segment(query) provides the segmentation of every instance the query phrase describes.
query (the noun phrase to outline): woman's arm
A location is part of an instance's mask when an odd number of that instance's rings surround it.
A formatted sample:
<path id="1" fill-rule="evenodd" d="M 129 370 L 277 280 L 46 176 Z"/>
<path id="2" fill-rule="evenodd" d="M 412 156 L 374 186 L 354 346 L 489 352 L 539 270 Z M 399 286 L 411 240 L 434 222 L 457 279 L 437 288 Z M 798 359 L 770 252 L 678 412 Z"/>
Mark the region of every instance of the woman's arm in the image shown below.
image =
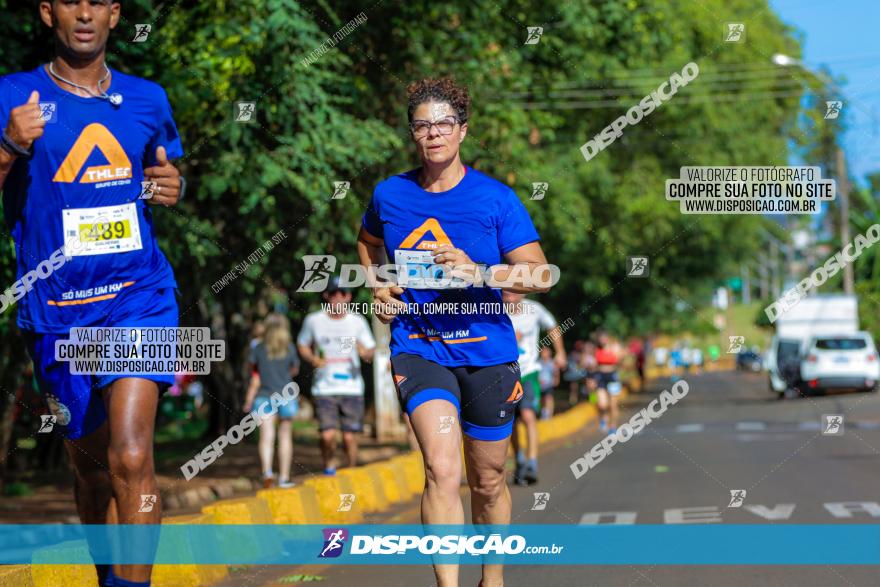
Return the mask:
<path id="1" fill-rule="evenodd" d="M 510 251 L 503 257 L 508 265 L 496 265 L 491 268 L 492 281 L 506 284 L 502 289 L 516 293 L 543 293 L 549 291 L 551 285 L 541 284 L 537 282 L 550 278 L 550 274 L 547 270 L 535 271 L 540 267 L 549 265 L 539 242 L 531 242 Z"/>
<path id="2" fill-rule="evenodd" d="M 374 310 L 378 318 L 384 323 L 390 323 L 398 313 L 406 309 L 406 304 L 399 299 L 404 290 L 400 287 L 392 284 L 382 285 L 374 283 L 373 267 L 385 263 L 384 240 L 377 238 L 361 227 L 359 234 L 357 245 L 359 259 L 361 264 L 367 271 L 370 278 L 370 284 L 373 289 L 373 299 L 379 306 Z"/>
<path id="3" fill-rule="evenodd" d="M 250 412 L 253 404 L 253 401 L 259 388 L 260 382 L 260 376 L 254 367 L 250 380 L 243 409 L 244 412 Z"/>

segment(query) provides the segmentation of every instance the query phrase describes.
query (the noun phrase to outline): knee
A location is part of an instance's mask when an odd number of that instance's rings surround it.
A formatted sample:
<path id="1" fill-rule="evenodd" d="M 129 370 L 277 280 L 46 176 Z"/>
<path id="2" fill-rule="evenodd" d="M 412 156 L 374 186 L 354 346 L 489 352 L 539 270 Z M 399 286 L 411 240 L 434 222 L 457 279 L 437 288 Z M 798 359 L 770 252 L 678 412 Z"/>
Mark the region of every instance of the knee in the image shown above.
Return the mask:
<path id="1" fill-rule="evenodd" d="M 490 468 L 482 469 L 475 474 L 473 480 L 469 480 L 471 492 L 487 500 L 492 501 L 498 498 L 506 486 L 506 480 L 503 467 L 497 468 Z"/>
<path id="2" fill-rule="evenodd" d="M 105 468 L 94 467 L 83 471 L 76 470 L 76 478 L 79 486 L 89 494 L 96 494 L 111 487 L 110 471 Z"/>
<path id="3" fill-rule="evenodd" d="M 425 461 L 425 469 L 426 483 L 430 486 L 435 487 L 442 491 L 457 494 L 461 483 L 461 460 L 456 453 L 455 455 L 433 457 Z"/>
<path id="4" fill-rule="evenodd" d="M 118 476 L 124 478 L 137 478 L 152 474 L 152 453 L 150 447 L 133 444 L 127 444 L 118 448 L 111 447 L 109 458 L 111 472 L 114 476 Z"/>

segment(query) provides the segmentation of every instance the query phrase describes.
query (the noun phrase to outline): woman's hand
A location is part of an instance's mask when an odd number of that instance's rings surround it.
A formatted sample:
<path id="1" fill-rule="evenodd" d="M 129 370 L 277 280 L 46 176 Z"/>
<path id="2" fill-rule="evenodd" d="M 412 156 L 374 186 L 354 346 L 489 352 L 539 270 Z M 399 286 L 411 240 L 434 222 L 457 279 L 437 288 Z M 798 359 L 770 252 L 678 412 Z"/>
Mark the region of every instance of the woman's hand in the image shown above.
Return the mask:
<path id="1" fill-rule="evenodd" d="M 481 276 L 477 264 L 461 249 L 456 248 L 449 245 L 441 245 L 434 250 L 435 255 L 434 260 L 435 263 L 444 265 L 450 269 L 452 276 L 463 280 L 469 284 L 473 284 L 481 280 Z"/>
<path id="2" fill-rule="evenodd" d="M 391 323 L 397 315 L 406 311 L 406 304 L 399 299 L 404 290 L 402 287 L 390 285 L 386 287 L 379 287 L 375 289 L 373 295 L 375 308 L 374 311 L 377 317 L 385 324 Z"/>

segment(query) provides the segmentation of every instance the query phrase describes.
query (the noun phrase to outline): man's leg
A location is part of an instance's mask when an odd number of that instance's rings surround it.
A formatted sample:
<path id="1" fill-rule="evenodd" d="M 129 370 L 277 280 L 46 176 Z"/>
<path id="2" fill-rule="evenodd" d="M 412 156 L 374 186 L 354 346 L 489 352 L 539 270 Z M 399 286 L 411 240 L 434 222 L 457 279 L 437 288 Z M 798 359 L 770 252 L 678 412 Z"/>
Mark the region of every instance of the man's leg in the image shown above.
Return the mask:
<path id="1" fill-rule="evenodd" d="M 363 396 L 353 397 L 340 397 L 340 408 L 341 426 L 343 433 L 343 440 L 349 468 L 357 465 L 358 440 L 357 435 L 363 428 L 363 420 L 365 408 L 365 402 Z"/>
<path id="2" fill-rule="evenodd" d="M 138 378 L 122 378 L 111 383 L 105 395 L 109 426 L 109 448 L 108 459 L 111 480 L 119 524 L 161 524 L 161 503 L 158 499 L 159 492 L 154 472 L 153 450 L 154 426 L 159 395 L 158 384 L 152 381 Z M 114 576 L 129 581 L 147 583 L 150 579 L 152 565 L 114 565 Z M 142 508 L 149 511 L 139 511 L 144 501 L 141 496 L 156 496 L 151 508 Z"/>
<path id="3" fill-rule="evenodd" d="M 357 456 L 358 450 L 357 433 L 350 431 L 343 431 L 343 442 L 347 458 L 348 467 L 355 467 L 357 464 Z"/>
<path id="4" fill-rule="evenodd" d="M 472 520 L 473 524 L 509 524 L 511 516 L 511 497 L 505 480 L 504 465 L 508 449 L 508 438 L 496 441 L 481 441 L 465 435 L 464 440 L 465 459 L 471 493 Z M 482 587 L 491 587 L 503 584 L 503 564 L 483 565 Z"/>
<path id="5" fill-rule="evenodd" d="M 116 514 L 108 461 L 109 429 L 106 422 L 91 434 L 78 439 L 65 441 L 65 446 L 74 469 L 75 475 L 74 494 L 78 513 L 82 524 L 104 524 L 115 523 Z M 103 585 L 111 566 L 107 564 L 95 564 L 100 586 Z"/>
<path id="6" fill-rule="evenodd" d="M 521 418 L 526 428 L 527 448 L 527 455 L 525 475 L 525 481 L 530 485 L 537 482 L 538 435 L 536 412 L 532 409 L 524 408 L 521 412 Z"/>

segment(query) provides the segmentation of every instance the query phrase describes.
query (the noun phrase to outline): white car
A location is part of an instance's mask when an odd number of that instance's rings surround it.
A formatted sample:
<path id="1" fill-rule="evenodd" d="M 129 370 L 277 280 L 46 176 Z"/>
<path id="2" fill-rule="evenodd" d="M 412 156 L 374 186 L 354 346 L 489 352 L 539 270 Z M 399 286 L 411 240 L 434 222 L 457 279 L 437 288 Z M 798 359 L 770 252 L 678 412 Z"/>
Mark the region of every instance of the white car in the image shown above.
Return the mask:
<path id="1" fill-rule="evenodd" d="M 869 332 L 860 331 L 853 334 L 816 336 L 809 341 L 800 366 L 802 384 L 804 393 L 825 391 L 835 389 L 852 389 L 868 391 L 874 390 L 880 378 L 880 362 L 875 344 Z"/>

